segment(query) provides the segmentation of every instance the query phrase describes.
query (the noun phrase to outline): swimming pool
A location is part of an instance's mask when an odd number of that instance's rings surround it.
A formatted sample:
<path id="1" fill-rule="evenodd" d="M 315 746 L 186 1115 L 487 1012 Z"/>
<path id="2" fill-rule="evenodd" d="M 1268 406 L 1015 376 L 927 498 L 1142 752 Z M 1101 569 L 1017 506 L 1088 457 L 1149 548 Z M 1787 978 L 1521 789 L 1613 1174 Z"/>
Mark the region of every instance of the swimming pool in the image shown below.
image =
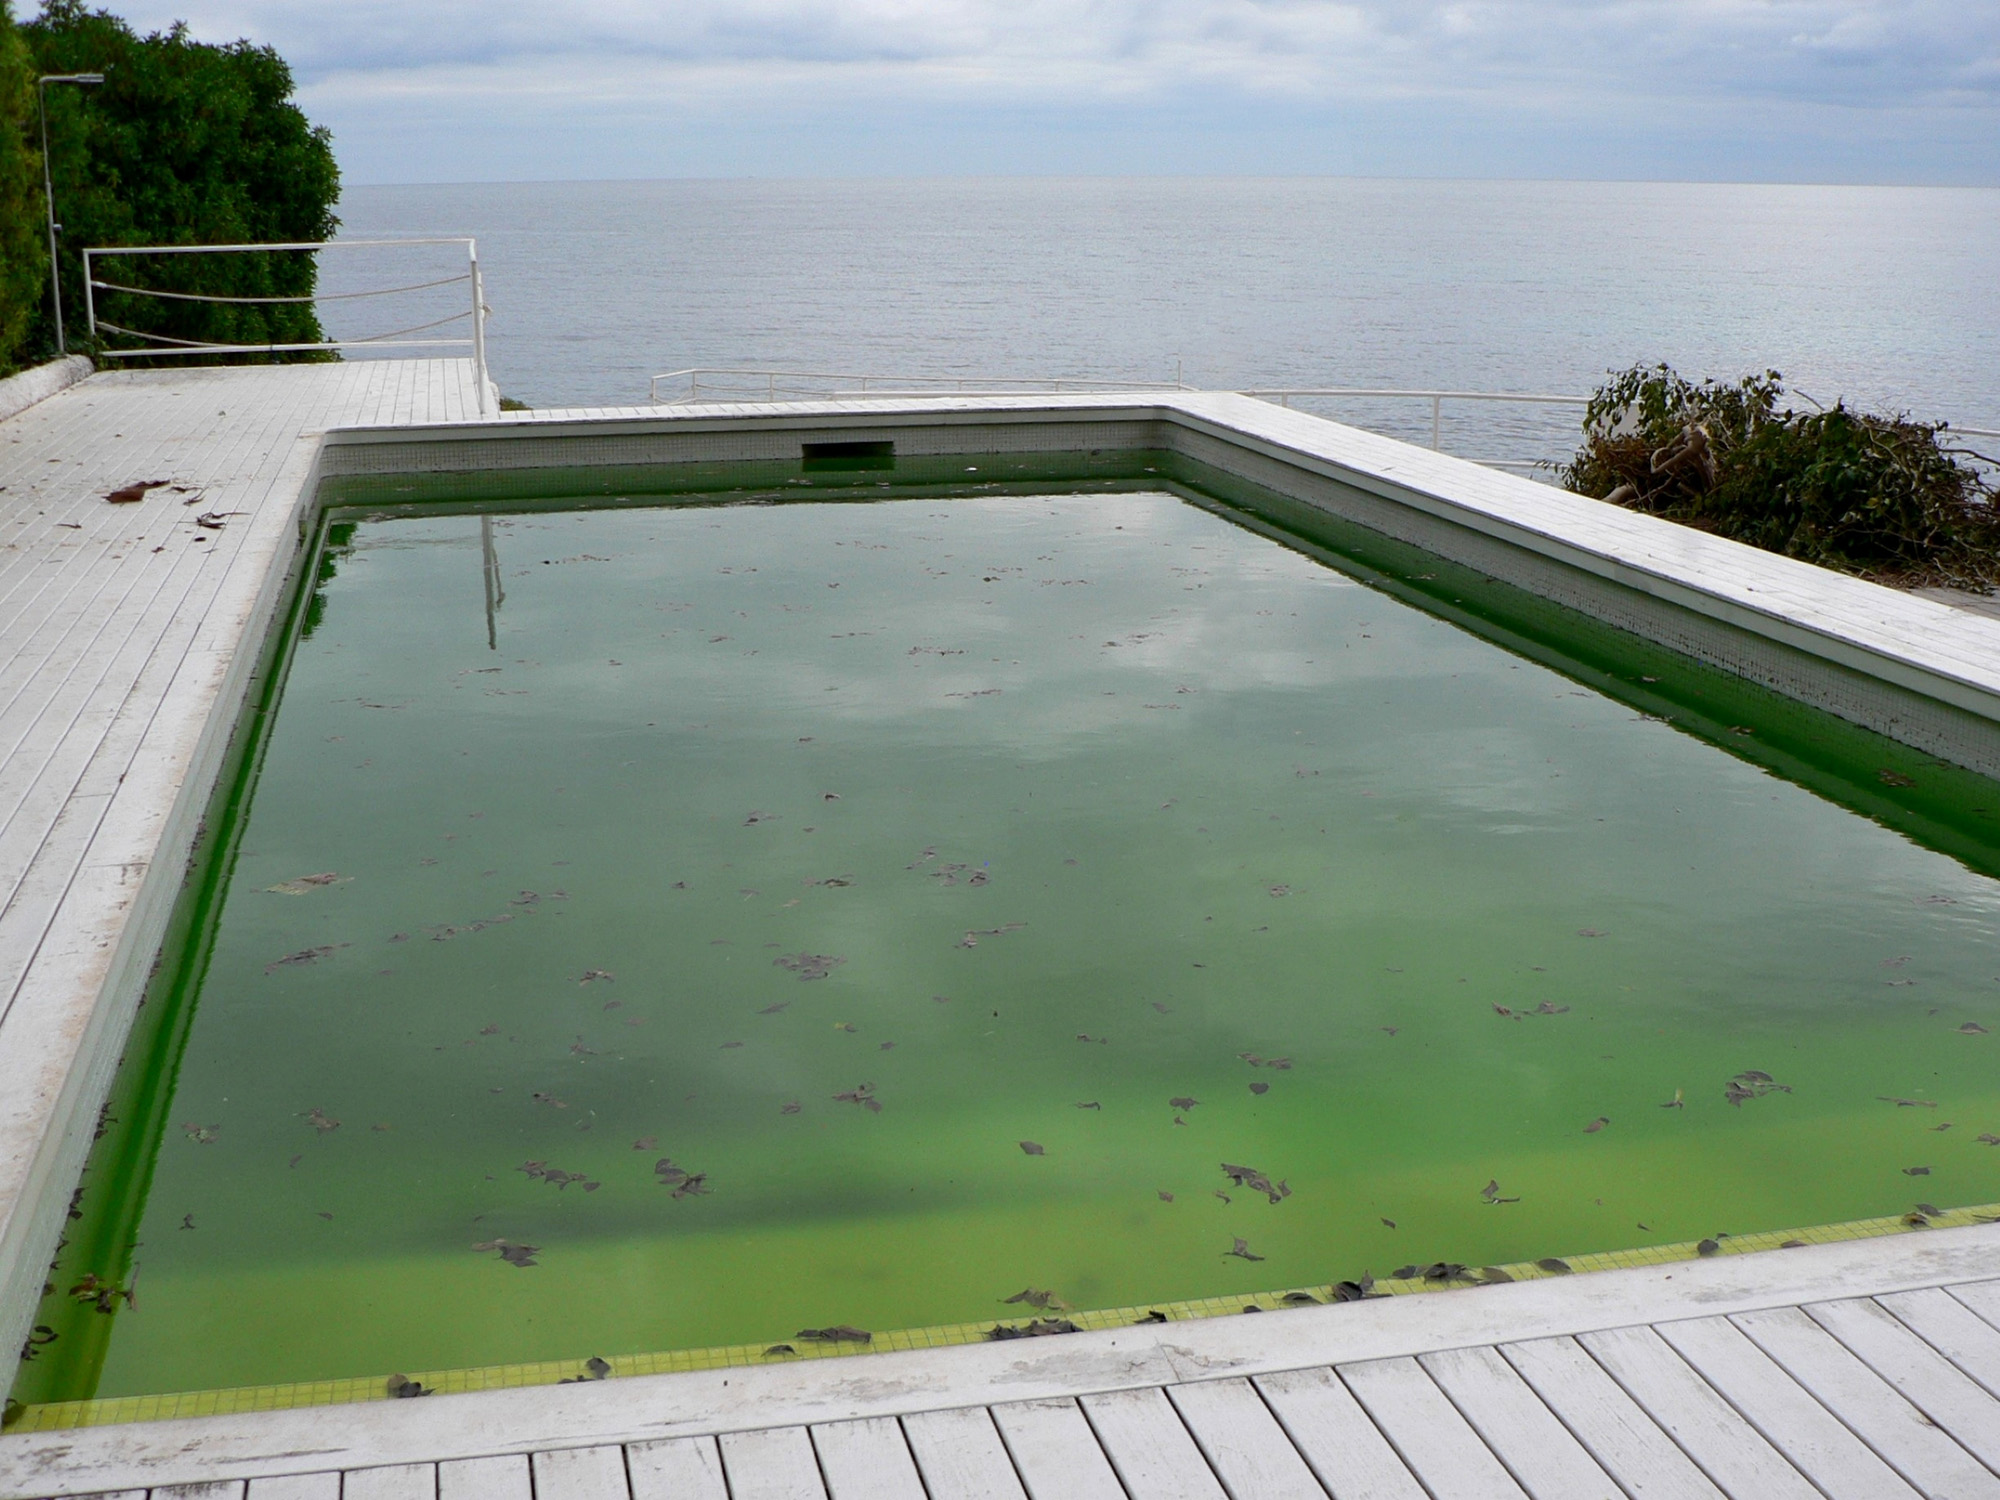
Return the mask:
<path id="1" fill-rule="evenodd" d="M 604 503 L 423 504 L 334 514 L 269 731 L 246 767 L 231 828 L 191 895 L 190 941 L 123 1075 L 16 1397 L 32 1404 L 477 1369 L 723 1346 L 862 1347 L 852 1333 L 1210 1304 L 1444 1264 L 1478 1267 L 1734 1236 L 2000 1198 L 1986 1038 L 1997 1017 L 1987 781 L 1429 557 L 1293 533 L 1142 470 L 1090 484 L 878 487 L 868 454 L 846 454 L 812 504 L 753 487 L 716 504 Z"/>

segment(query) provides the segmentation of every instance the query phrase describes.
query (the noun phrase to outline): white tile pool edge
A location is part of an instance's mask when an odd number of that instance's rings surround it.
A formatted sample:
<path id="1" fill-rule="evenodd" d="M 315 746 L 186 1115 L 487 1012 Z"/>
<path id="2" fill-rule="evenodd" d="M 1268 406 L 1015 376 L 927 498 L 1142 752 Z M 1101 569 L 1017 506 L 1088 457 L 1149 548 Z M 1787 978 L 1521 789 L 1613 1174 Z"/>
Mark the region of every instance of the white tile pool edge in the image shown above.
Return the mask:
<path id="1" fill-rule="evenodd" d="M 322 475 L 658 461 L 663 452 L 794 458 L 802 436 L 928 438 L 927 452 L 992 452 L 1001 427 L 1040 448 L 1170 445 L 1241 477 L 1323 503 L 1287 475 L 1331 482 L 1378 508 L 1349 517 L 1512 581 L 1538 582 L 1537 567 L 1597 582 L 1585 610 L 1604 619 L 1603 600 L 1646 599 L 1787 659 L 1801 657 L 1892 690 L 1870 726 L 1909 739 L 1896 707 L 1913 699 L 1947 709 L 1924 733 L 1923 748 L 1990 771 L 2000 738 L 2000 623 L 1244 397 L 1193 393 L 1165 398 L 1111 396 L 848 401 L 661 414 L 655 411 L 537 414 L 492 423 L 350 428 L 299 441 L 257 509 L 216 604 L 174 679 L 160 688 L 141 769 L 107 792 L 112 811 L 12 1007 L 0 1056 L 0 1349 L 18 1348 L 113 1066 L 179 890 L 199 825 L 315 523 Z M 1989 1230 L 1869 1243 L 1845 1261 L 1787 1251 L 1786 1266 L 1824 1265 L 1827 1295 L 1839 1295 L 1840 1270 L 1866 1264 L 1894 1285 L 1936 1285 L 1939 1248 L 1964 1242 L 1964 1266 L 1945 1279 L 1976 1279 L 2000 1271 Z M 1636 1270 L 1537 1285 L 1537 1294 L 1576 1316 L 1616 1304 L 1618 1323 L 1674 1315 L 1650 1310 L 1671 1274 Z M 201 1442 L 286 1448 L 298 1422 L 322 1432 L 341 1422 L 429 1423 L 370 1407 L 212 1420 Z M 166 1423 L 131 1428 L 0 1438 L 0 1486 L 37 1455 L 175 1442 Z M 895 1377 L 887 1361 L 931 1361 L 921 1382 L 933 1394 L 952 1368 L 975 1379 L 984 1350 L 869 1357 L 852 1374 L 800 1370 L 849 1395 Z M 1263 1336 L 1263 1319 L 1254 1334 L 1176 1329 L 1173 1343 L 1134 1334 L 1090 1335 L 1149 1384 L 1164 1351 Z M 495 1416 L 566 1410 L 550 1391 L 440 1398 L 439 1406 L 496 1401 Z M 1094 1343 L 1009 1356 L 1005 1368 L 1094 1367 Z M 1283 1321 L 1288 1340 L 1301 1328 L 1347 1359 L 1350 1326 L 1303 1313 Z M 1504 1321 L 1542 1304 L 1499 1288 L 1477 1304 Z M 651 1379 L 734 1382 L 731 1409 L 766 1371 Z M 1414 1336 L 1439 1313 L 1367 1313 Z M 1533 1319 L 1471 1337 L 1524 1336 Z M 1704 1266 L 1682 1288 L 1717 1273 Z M 1790 1287 L 1799 1271 L 1772 1272 Z"/>

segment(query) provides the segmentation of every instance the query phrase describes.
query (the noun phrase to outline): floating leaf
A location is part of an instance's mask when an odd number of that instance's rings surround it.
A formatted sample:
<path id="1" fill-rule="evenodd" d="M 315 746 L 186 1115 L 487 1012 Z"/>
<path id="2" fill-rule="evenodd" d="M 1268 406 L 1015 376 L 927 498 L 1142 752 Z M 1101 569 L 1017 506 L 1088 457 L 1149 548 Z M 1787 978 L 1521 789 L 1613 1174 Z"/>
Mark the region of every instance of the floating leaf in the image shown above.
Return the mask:
<path id="1" fill-rule="evenodd" d="M 403 1399 L 427 1396 L 433 1393 L 433 1389 L 425 1387 L 419 1382 L 399 1373 L 388 1376 L 386 1384 L 386 1395 L 392 1399 Z"/>
<path id="2" fill-rule="evenodd" d="M 1567 1262 L 1559 1258 L 1549 1257 L 1535 1261 L 1536 1266 L 1544 1271 L 1556 1274 L 1568 1274 L 1572 1269 Z"/>
<path id="3" fill-rule="evenodd" d="M 656 1149 L 658 1137 L 654 1136 L 644 1136 L 632 1142 L 632 1149 L 638 1151 L 650 1151 Z"/>
<path id="4" fill-rule="evenodd" d="M 1157 1190 L 1157 1196 L 1159 1200 L 1168 1203 L 1173 1203 L 1176 1199 L 1172 1192 L 1164 1190 Z M 1995 1137 L 1994 1144 L 2000 1144 L 2000 1137 Z"/>
<path id="5" fill-rule="evenodd" d="M 1082 1331 L 1079 1326 L 1067 1319 L 1037 1319 L 1027 1324 L 1016 1326 L 996 1325 L 987 1332 L 986 1338 L 996 1341 L 1074 1333 Z"/>
<path id="6" fill-rule="evenodd" d="M 781 1106 L 780 1115 L 794 1115 L 800 1113 L 802 1108 L 801 1104 L 797 1102 L 786 1102 Z"/>
<path id="7" fill-rule="evenodd" d="M 1261 1096 L 1269 1091 L 1270 1085 L 1261 1081 L 1248 1084 L 1249 1091 L 1254 1095 Z"/>
<path id="8" fill-rule="evenodd" d="M 1568 1006 L 1558 1006 L 1549 1001 L 1543 1001 L 1537 1006 L 1535 1014 L 1548 1016 L 1568 1013 L 1572 1009 Z"/>
<path id="9" fill-rule="evenodd" d="M 1170 1321 L 1168 1315 L 1156 1309 L 1149 1311 L 1134 1321 L 1134 1326 L 1153 1324 L 1163 1324 Z"/>
<path id="10" fill-rule="evenodd" d="M 770 1015 L 777 1014 L 788 1008 L 790 1002 L 778 1002 L 760 1009 L 757 1013 L 761 1015 Z"/>
<path id="11" fill-rule="evenodd" d="M 1186 1111 L 1196 1107 L 1199 1101 L 1190 1097 L 1177 1097 L 1169 1100 L 1170 1106 L 1177 1110 Z"/>
<path id="12" fill-rule="evenodd" d="M 843 957 L 802 952 L 795 955 L 785 955 L 774 960 L 774 965 L 795 972 L 801 981 L 824 980 L 833 969 L 846 961 Z"/>
<path id="13" fill-rule="evenodd" d="M 764 1352 L 767 1357 L 797 1356 L 797 1350 L 790 1344 L 780 1343 L 768 1347 Z"/>
<path id="14" fill-rule="evenodd" d="M 1931 1175 L 1932 1168 L 1928 1166 L 1913 1166 L 1902 1169 L 1904 1175 L 1915 1177 Z"/>
<path id="15" fill-rule="evenodd" d="M 1301 1291 L 1286 1292 L 1281 1299 L 1285 1304 L 1295 1306 L 1321 1306 L 1320 1299 L 1307 1292 Z"/>
<path id="16" fill-rule="evenodd" d="M 1044 1311 L 1053 1310 L 1068 1310 L 1070 1305 L 1052 1291 L 1027 1288 L 1022 1291 L 1002 1300 L 1005 1304 L 1025 1304 Z"/>
<path id="17" fill-rule="evenodd" d="M 1596 1133 L 1600 1131 L 1610 1123 L 1609 1117 L 1597 1117 L 1584 1127 L 1584 1133 Z"/>
<path id="18" fill-rule="evenodd" d="M 1720 1247 L 1719 1242 L 1712 1238 L 1705 1238 L 1698 1242 L 1696 1248 L 1699 1255 L 1704 1256 L 1713 1256 L 1719 1253 Z"/>
<path id="19" fill-rule="evenodd" d="M 1976 1022 L 1968 1021 L 1956 1028 L 1957 1034 L 1968 1035 L 1982 1035 L 1989 1034 L 1988 1029 Z"/>
<path id="20" fill-rule="evenodd" d="M 1249 1261 L 1261 1261 L 1267 1258 L 1251 1252 L 1246 1241 L 1240 1237 L 1235 1237 L 1232 1249 L 1224 1254 Z"/>
<path id="21" fill-rule="evenodd" d="M 191 1122 L 184 1122 L 181 1127 L 190 1139 L 201 1145 L 213 1144 L 219 1136 L 220 1125 L 203 1125 Z"/>
<path id="22" fill-rule="evenodd" d="M 497 1251 L 505 1262 L 513 1266 L 525 1268 L 538 1264 L 533 1257 L 539 1253 L 539 1247 L 512 1243 L 502 1238 L 474 1244 L 473 1251 L 482 1252 Z"/>
<path id="23" fill-rule="evenodd" d="M 1936 1101 L 1904 1098 L 1892 1096 L 1875 1096 L 1879 1102 L 1887 1102 L 1899 1108 L 1920 1108 L 1935 1109 L 1939 1106 Z"/>
<path id="24" fill-rule="evenodd" d="M 1662 1108 L 1680 1109 L 1684 1107 L 1683 1089 L 1677 1088 L 1672 1099 L 1659 1106 Z"/>
<path id="25" fill-rule="evenodd" d="M 271 887 L 265 888 L 267 892 L 298 896 L 309 894 L 313 891 L 342 881 L 343 877 L 334 872 L 323 872 L 304 876 L 281 882 Z"/>
<path id="26" fill-rule="evenodd" d="M 1092 1110 L 1101 1111 L 1102 1106 L 1100 1101 L 1084 1101 L 1075 1103 L 1074 1107 L 1080 1110 Z"/>
<path id="27" fill-rule="evenodd" d="M 266 965 L 264 971 L 268 974 L 282 967 L 306 965 L 329 956 L 345 943 L 336 945 L 322 945 L 297 951 L 283 956 Z"/>
<path id="28" fill-rule="evenodd" d="M 598 981 L 615 981 L 615 976 L 609 972 L 600 969 L 592 968 L 586 970 L 579 979 L 579 984 L 586 984 Z"/>
<path id="29" fill-rule="evenodd" d="M 1018 1143 L 1021 1150 L 1026 1155 L 1037 1157 L 1045 1155 L 1044 1148 L 1041 1144 L 1028 1140 L 1023 1140 Z"/>
<path id="30" fill-rule="evenodd" d="M 831 1327 L 802 1329 L 794 1337 L 805 1341 L 833 1343 L 844 1342 L 868 1343 L 872 1341 L 872 1333 L 847 1325 L 836 1325 Z"/>
<path id="31" fill-rule="evenodd" d="M 341 1121 L 329 1117 L 321 1109 L 315 1108 L 307 1112 L 301 1112 L 298 1117 L 307 1119 L 321 1135 L 340 1128 Z"/>

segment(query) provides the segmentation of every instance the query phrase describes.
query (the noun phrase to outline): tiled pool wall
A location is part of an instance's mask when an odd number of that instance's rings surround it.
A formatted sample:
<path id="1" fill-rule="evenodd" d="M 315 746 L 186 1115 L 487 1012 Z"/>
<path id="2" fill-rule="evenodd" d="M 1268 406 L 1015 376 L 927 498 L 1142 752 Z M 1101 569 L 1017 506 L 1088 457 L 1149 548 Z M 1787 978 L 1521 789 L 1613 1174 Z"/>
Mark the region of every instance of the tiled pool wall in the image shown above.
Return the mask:
<path id="1" fill-rule="evenodd" d="M 119 1060 L 131 1040 L 147 983 L 199 929 L 205 884 L 187 882 L 208 858 L 203 836 L 246 779 L 311 583 L 324 514 L 333 508 L 444 507 L 546 498 L 552 470 L 572 471 L 559 486 L 574 502 L 626 494 L 637 500 L 802 484 L 804 444 L 893 444 L 893 467 L 852 470 L 825 486 L 827 498 L 856 498 L 857 487 L 1003 484 L 1187 486 L 1274 526 L 1409 566 L 1431 557 L 1743 679 L 1986 777 L 2000 777 L 2000 693 L 1788 615 L 1782 603 L 1812 589 L 1812 570 L 1726 543 L 1738 572 L 1769 568 L 1774 604 L 1768 614 L 1656 570 L 1629 549 L 1633 525 L 1670 526 L 1624 513 L 1573 525 L 1576 499 L 1549 491 L 1551 507 L 1569 513 L 1532 526 L 1518 519 L 1528 488 L 1508 478 L 1502 504 L 1488 504 L 1489 471 L 1288 412 L 1237 424 L 1189 402 L 1116 404 L 1100 400 L 1041 407 L 920 409 L 566 420 L 330 432 L 295 504 L 296 542 L 279 548 L 246 621 L 191 773 L 162 819 L 158 852 L 134 895 L 119 949 L 103 959 L 103 985 L 39 1158 L 34 1211 L 10 1216 L 0 1247 L 0 1352 L 9 1381 Z M 1829 590 L 1854 589 L 1852 581 L 1821 574 Z"/>

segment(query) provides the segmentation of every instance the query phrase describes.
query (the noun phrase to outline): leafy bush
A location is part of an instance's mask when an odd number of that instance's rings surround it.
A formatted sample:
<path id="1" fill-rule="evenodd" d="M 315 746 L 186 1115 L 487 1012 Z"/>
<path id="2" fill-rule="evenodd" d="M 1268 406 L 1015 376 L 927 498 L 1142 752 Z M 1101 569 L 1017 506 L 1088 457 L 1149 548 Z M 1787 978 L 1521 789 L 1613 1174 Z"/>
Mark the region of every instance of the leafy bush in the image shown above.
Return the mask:
<path id="1" fill-rule="evenodd" d="M 20 362 L 47 291 L 47 260 L 44 242 L 39 152 L 32 140 L 35 126 L 34 69 L 26 46 L 14 24 L 8 0 L 0 0 L 0 376 L 11 372 Z"/>
<path id="2" fill-rule="evenodd" d="M 2000 580 L 2000 519 L 1993 491 L 1967 458 L 1980 456 L 1949 444 L 1946 424 L 1859 413 L 1842 403 L 1801 413 L 1779 405 L 1785 393 L 1776 370 L 1728 384 L 1711 380 L 1692 382 L 1662 364 L 1615 373 L 1594 395 L 1585 413 L 1583 446 L 1560 474 L 1565 487 L 1814 563 L 1905 585 L 1941 583 L 1987 589 Z"/>
<path id="3" fill-rule="evenodd" d="M 115 14 L 87 10 L 81 0 L 48 0 L 44 15 L 20 28 L 42 73 L 105 72 L 105 84 L 90 89 L 53 85 L 48 91 L 50 152 L 57 216 L 65 228 L 59 248 L 65 319 L 74 348 L 85 326 L 80 250 L 92 246 L 310 241 L 331 237 L 339 174 L 327 130 L 313 126 L 292 101 L 291 70 L 274 50 L 243 41 L 217 46 L 191 40 L 183 24 L 142 37 Z M 99 319 L 190 342 L 299 343 L 323 339 L 311 302 L 234 306 L 98 293 Z M 99 263 L 99 279 L 206 296 L 307 297 L 315 290 L 316 266 L 309 253 L 123 257 Z M 53 327 L 41 327 L 41 343 L 53 348 Z"/>

